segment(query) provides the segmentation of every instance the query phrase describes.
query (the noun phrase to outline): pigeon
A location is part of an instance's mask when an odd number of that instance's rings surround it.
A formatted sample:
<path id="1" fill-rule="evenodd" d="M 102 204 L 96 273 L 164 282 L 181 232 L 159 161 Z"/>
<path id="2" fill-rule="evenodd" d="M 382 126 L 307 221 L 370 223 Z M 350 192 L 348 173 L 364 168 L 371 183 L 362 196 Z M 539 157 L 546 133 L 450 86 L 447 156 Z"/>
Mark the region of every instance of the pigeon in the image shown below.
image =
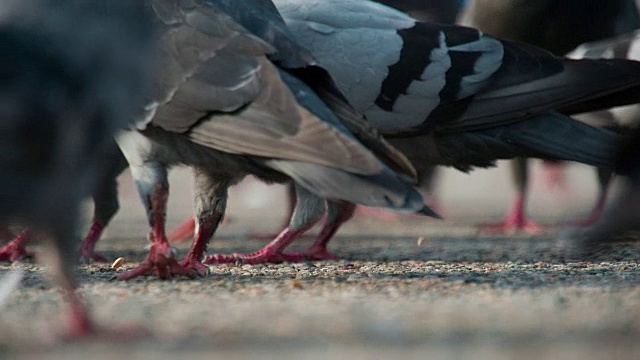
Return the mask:
<path id="1" fill-rule="evenodd" d="M 462 7 L 460 1 L 443 1 L 403 0 L 399 1 L 391 0 L 381 0 L 376 2 L 378 2 L 410 14 L 413 17 L 422 21 L 431 21 L 441 23 L 453 23 L 456 19 L 458 12 Z M 438 167 L 425 167 L 418 176 L 419 182 L 415 185 L 427 202 L 427 204 L 431 206 L 437 203 L 435 191 L 438 175 Z M 195 227 L 195 221 L 191 216 L 169 233 L 168 238 L 171 243 L 182 243 L 192 239 L 193 234 Z M 392 213 L 382 210 L 374 208 L 361 207 L 355 212 L 370 214 L 382 220 L 396 220 L 400 214 L 398 213 Z M 291 183 L 287 188 L 288 203 L 285 227 L 291 217 L 292 217 L 295 204 L 295 190 Z M 268 234 L 258 234 L 258 238 L 270 238 L 274 235 Z"/>
<path id="2" fill-rule="evenodd" d="M 578 59 L 587 58 L 591 59 L 606 58 L 619 58 L 640 61 L 640 31 L 634 31 L 611 38 L 581 45 L 566 55 L 569 58 Z M 626 133 L 640 124 L 640 103 L 631 105 L 584 114 L 576 115 L 575 119 L 597 126 L 610 128 L 620 132 Z M 594 207 L 586 218 L 569 223 L 573 226 L 587 226 L 597 221 L 603 213 L 608 197 L 608 186 L 613 174 L 609 169 L 596 169 L 599 188 L 599 193 Z"/>
<path id="3" fill-rule="evenodd" d="M 475 0 L 469 2 L 460 15 L 459 24 L 473 27 L 498 37 L 527 43 L 546 49 L 559 56 L 564 55 L 583 43 L 603 39 L 640 28 L 640 16 L 634 0 L 616 0 L 603 2 L 598 0 L 549 0 L 537 1 L 515 0 Z M 543 228 L 527 217 L 525 210 L 527 193 L 528 173 L 528 161 L 520 157 L 512 163 L 512 172 L 516 185 L 517 194 L 509 212 L 503 221 L 493 224 L 486 224 L 480 227 L 481 231 L 504 233 L 520 229 L 529 234 L 539 234 Z M 605 198 L 601 195 L 599 205 L 595 207 L 592 217 L 600 211 Z M 604 173 L 601 177 L 604 181 L 607 177 Z"/>
<path id="4" fill-rule="evenodd" d="M 633 101 L 629 99 L 615 100 L 623 94 L 637 90 L 640 64 L 626 61 L 577 61 L 565 60 L 535 47 L 497 39 L 470 28 L 417 22 L 405 14 L 372 2 L 360 1 L 274 0 L 276 5 L 299 43 L 309 48 L 320 64 L 328 70 L 354 108 L 364 116 L 417 166 L 447 165 L 466 172 L 475 167 L 494 166 L 495 160 L 524 156 L 564 159 L 610 168 L 618 136 L 610 131 L 595 128 L 573 120 L 564 114 L 573 114 Z M 206 258 L 215 262 L 234 262 L 257 263 L 271 257 L 271 261 L 336 258 L 326 250 L 326 244 L 341 224 L 353 211 L 347 204 L 338 204 L 328 211 L 328 221 L 313 245 L 301 253 L 285 254 L 272 243 L 258 252 L 249 254 L 214 254 Z M 592 105 L 591 100 L 598 100 L 597 105 Z"/>
<path id="5" fill-rule="evenodd" d="M 115 139 L 127 160 L 148 215 L 151 245 L 146 259 L 135 268 L 119 274 L 118 279 L 125 280 L 153 273 L 161 279 L 177 276 L 194 277 L 208 273 L 208 267 L 202 263 L 202 256 L 225 211 L 228 188 L 250 173 L 267 182 L 295 181 L 298 199 L 313 199 L 304 203 L 304 213 L 293 216 L 300 221 L 282 235 L 293 239 L 324 213 L 324 198 L 435 216 L 412 185 L 415 170 L 404 156 L 385 142 L 340 96 L 321 69 L 313 68 L 311 56 L 288 37 L 284 23 L 273 25 L 271 21 L 275 8 L 270 1 L 243 1 L 149 0 L 160 28 L 159 76 L 154 80 L 144 113 L 134 125 Z M 181 262 L 176 261 L 166 238 L 164 224 L 168 191 L 167 171 L 173 164 L 190 166 L 194 173 L 197 231 L 190 250 Z M 324 85 L 312 88 L 304 82 L 305 75 Z M 330 107 L 316 94 L 325 90 L 325 97 L 333 100 Z"/>
<path id="6" fill-rule="evenodd" d="M 100 158 L 104 166 L 99 173 L 92 193 L 92 197 L 94 204 L 94 215 L 88 232 L 80 247 L 80 263 L 89 263 L 93 261 L 104 262 L 108 261 L 105 257 L 95 252 L 95 247 L 104 230 L 119 209 L 118 195 L 116 178 L 129 166 L 114 140 L 108 146 L 110 149 L 104 151 L 104 155 Z M 32 235 L 29 228 L 25 228 L 7 244 L 0 249 L 0 261 L 14 261 L 32 256 L 26 249 L 26 245 L 30 242 Z M 7 227 L 6 231 L 13 236 Z"/>
<path id="7" fill-rule="evenodd" d="M 616 159 L 616 173 L 625 176 L 621 191 L 608 207 L 604 209 L 601 217 L 588 226 L 580 227 L 570 227 L 563 230 L 558 236 L 557 245 L 561 252 L 566 258 L 583 260 L 596 258 L 600 255 L 608 252 L 612 244 L 618 240 L 617 235 L 632 230 L 638 230 L 640 226 L 639 208 L 640 200 L 640 128 L 634 128 L 620 144 Z"/>
<path id="8" fill-rule="evenodd" d="M 74 235 L 78 221 L 78 211 L 83 195 L 89 192 L 95 182 L 95 175 L 102 171 L 101 157 L 116 131 L 126 126 L 142 108 L 144 96 L 153 71 L 153 24 L 143 4 L 127 1 L 20 0 L 4 2 L 0 10 L 0 41 L 7 50 L 0 59 L 0 65 L 4 70 L 0 75 L 0 165 L 3 175 L 0 179 L 0 218 L 4 221 L 17 218 L 39 231 L 43 231 L 52 236 L 43 241 L 42 257 L 57 283 L 63 288 L 65 297 L 71 309 L 67 324 L 69 336 L 85 335 L 95 330 L 79 295 L 75 291 L 77 286 L 72 267 L 76 259 Z"/>

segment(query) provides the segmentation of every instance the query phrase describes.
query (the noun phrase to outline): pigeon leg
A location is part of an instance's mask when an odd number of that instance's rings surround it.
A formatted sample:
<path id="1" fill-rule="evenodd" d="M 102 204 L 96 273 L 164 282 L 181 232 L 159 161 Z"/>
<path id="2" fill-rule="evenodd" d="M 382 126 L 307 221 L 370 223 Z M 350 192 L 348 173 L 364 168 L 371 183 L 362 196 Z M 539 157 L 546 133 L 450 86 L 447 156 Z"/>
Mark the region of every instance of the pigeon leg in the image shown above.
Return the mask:
<path id="1" fill-rule="evenodd" d="M 234 183 L 234 179 L 217 175 L 212 175 L 199 169 L 194 170 L 196 219 L 197 224 L 194 238 L 191 248 L 180 264 L 182 266 L 186 268 L 193 269 L 201 275 L 205 275 L 209 273 L 209 268 L 201 262 L 208 243 L 224 217 L 227 203 L 228 193 L 228 188 Z"/>
<path id="2" fill-rule="evenodd" d="M 107 260 L 105 257 L 99 254 L 95 253 L 95 247 L 102 234 L 104 230 L 105 226 L 97 220 L 93 219 L 91 227 L 86 237 L 81 246 L 80 251 L 80 263 L 89 263 L 92 261 L 102 262 L 106 262 Z"/>
<path id="3" fill-rule="evenodd" d="M 95 247 L 100 238 L 104 230 L 119 209 L 117 176 L 128 167 L 128 162 L 114 141 L 111 141 L 108 155 L 104 157 L 110 160 L 110 164 L 106 167 L 97 182 L 92 195 L 94 202 L 94 217 L 91 227 L 80 248 L 80 263 L 88 263 L 92 261 L 104 262 L 108 261 L 105 257 L 99 254 L 95 253 Z"/>
<path id="4" fill-rule="evenodd" d="M 321 219 L 325 211 L 325 201 L 300 186 L 296 186 L 296 206 L 288 226 L 271 242 L 259 251 L 248 254 L 214 254 L 205 257 L 204 263 L 208 264 L 217 263 L 241 263 L 246 264 L 279 263 L 285 261 L 283 250 L 291 244 Z"/>
<path id="5" fill-rule="evenodd" d="M 0 249 L 0 261 L 14 261 L 19 260 L 26 257 L 31 257 L 33 254 L 26 252 L 26 243 L 29 238 L 29 230 L 28 228 L 24 230 L 9 243 Z"/>
<path id="6" fill-rule="evenodd" d="M 294 184 L 290 181 L 287 185 L 287 213 L 284 224 L 282 224 L 281 228 L 287 227 L 289 223 L 292 218 L 293 214 L 296 204 L 296 192 Z M 257 233 L 252 235 L 252 238 L 259 240 L 265 240 L 272 239 L 280 235 L 276 233 L 266 233 Z"/>
<path id="7" fill-rule="evenodd" d="M 510 234 L 519 231 L 523 231 L 528 234 L 533 235 L 537 235 L 543 232 L 542 227 L 527 217 L 525 209 L 527 192 L 528 168 L 528 160 L 523 158 L 519 158 L 512 162 L 512 168 L 514 177 L 517 187 L 517 193 L 512 208 L 503 221 L 497 223 L 481 224 L 478 231 L 482 233 L 499 234 Z"/>
<path id="8" fill-rule="evenodd" d="M 301 252 L 289 253 L 283 254 L 284 260 L 290 262 L 299 262 L 311 260 L 338 260 L 339 256 L 332 253 L 328 252 L 327 247 L 328 243 L 339 229 L 341 225 L 353 217 L 356 207 L 354 204 L 347 202 L 339 202 L 329 201 L 327 208 L 327 219 L 324 225 L 313 244 Z"/>
<path id="9" fill-rule="evenodd" d="M 152 165 L 148 164 L 144 166 L 132 166 L 131 170 L 147 210 L 148 220 L 151 227 L 150 240 L 151 244 L 147 258 L 135 269 L 121 273 L 117 278 L 121 280 L 127 280 L 154 272 L 161 279 L 167 279 L 179 275 L 194 278 L 198 275 L 192 270 L 180 266 L 176 260 L 165 235 L 166 204 L 168 199 L 167 169 L 159 164 Z"/>
<path id="10" fill-rule="evenodd" d="M 569 226 L 587 226 L 591 225 L 595 223 L 602 217 L 604 210 L 608 197 L 608 189 L 609 185 L 612 175 L 611 171 L 604 169 L 597 169 L 598 178 L 599 186 L 599 193 L 598 198 L 594 207 L 586 218 L 569 223 Z"/>
<path id="11" fill-rule="evenodd" d="M 568 189 L 568 183 L 566 173 L 566 163 L 562 161 L 548 160 L 543 161 L 543 166 L 544 182 L 548 190 L 552 190 L 555 188 L 565 193 Z"/>

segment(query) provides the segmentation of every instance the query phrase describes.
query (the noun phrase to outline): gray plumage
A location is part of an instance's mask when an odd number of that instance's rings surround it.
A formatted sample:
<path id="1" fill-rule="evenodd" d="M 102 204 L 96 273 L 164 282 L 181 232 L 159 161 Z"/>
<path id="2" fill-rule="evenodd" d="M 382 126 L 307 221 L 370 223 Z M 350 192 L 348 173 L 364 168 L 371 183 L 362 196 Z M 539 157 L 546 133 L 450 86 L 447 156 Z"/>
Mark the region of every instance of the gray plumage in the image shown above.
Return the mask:
<path id="1" fill-rule="evenodd" d="M 137 130 L 126 131 L 117 140 L 128 161 L 148 212 L 153 242 L 149 256 L 136 270 L 120 275 L 125 280 L 155 268 L 162 279 L 173 273 L 189 275 L 190 270 L 202 270 L 201 258 L 204 247 L 223 214 L 227 188 L 248 174 L 253 174 L 267 181 L 284 181 L 290 177 L 319 196 L 341 199 L 399 210 L 418 211 L 425 209 L 420 196 L 403 177 L 392 170 L 363 145 L 305 83 L 275 64 L 289 64 L 288 57 L 278 49 L 297 49 L 282 43 L 287 40 L 278 36 L 261 39 L 243 27 L 255 15 L 258 21 L 269 9 L 255 13 L 260 3 L 177 0 L 152 0 L 152 4 L 164 29 L 161 38 L 160 76 L 156 79 L 145 117 L 138 124 Z M 166 175 L 168 166 L 179 164 L 191 166 L 197 171 L 196 193 L 200 202 L 197 217 L 206 235 L 198 234 L 194 246 L 181 265 L 172 259 L 164 233 L 164 216 L 168 186 Z M 346 191 L 341 188 L 352 183 L 357 178 L 363 191 Z M 413 170 L 404 157 L 397 156 L 398 165 Z M 380 148 L 393 150 L 379 139 Z M 371 133 L 370 141 L 378 135 Z"/>
<path id="2" fill-rule="evenodd" d="M 548 0 L 531 2 L 523 0 L 477 0 L 467 4 L 458 20 L 460 24 L 474 27 L 493 35 L 504 38 L 528 43 L 548 50 L 559 56 L 566 54 L 580 44 L 601 39 L 628 32 L 640 27 L 640 16 L 634 0 L 617 0 L 604 2 L 596 0 Z M 521 197 L 525 197 L 528 179 L 526 159 L 520 158 L 512 164 L 516 169 L 515 182 Z M 605 118 L 600 115 L 587 117 L 592 124 L 600 123 Z M 592 100 L 591 104 L 599 110 L 608 107 Z M 570 109 L 574 113 L 586 112 L 590 109 Z M 593 121 L 597 116 L 599 121 Z M 603 190 L 607 184 L 602 184 Z"/>
<path id="3" fill-rule="evenodd" d="M 565 61 L 533 47 L 506 42 L 467 28 L 421 23 L 396 10 L 368 1 L 274 0 L 275 4 L 298 41 L 312 52 L 320 65 L 328 70 L 340 89 L 358 112 L 364 115 L 382 134 L 407 137 L 422 136 L 432 142 L 417 145 L 415 140 L 392 140 L 394 145 L 403 149 L 411 160 L 428 160 L 417 165 L 447 164 L 466 171 L 475 166 L 491 166 L 498 159 L 521 155 L 557 158 L 568 158 L 593 164 L 611 164 L 616 135 L 572 120 L 561 114 L 549 111 L 557 107 L 565 111 L 589 108 L 587 100 L 640 85 L 640 65 L 621 62 Z M 296 213 L 315 213 L 304 207 L 314 202 L 304 195 L 309 204 L 299 200 L 288 228 L 273 242 L 255 254 L 215 255 L 212 260 L 224 262 L 238 260 L 251 262 L 292 260 L 297 257 L 282 253 L 282 248 L 290 243 L 289 230 L 298 231 Z M 337 223 L 328 222 L 313 245 L 324 246 L 330 237 L 321 234 L 333 231 Z M 344 216 L 329 215 L 344 221 L 350 216 L 350 209 L 344 208 Z M 567 134 L 575 137 L 575 142 L 567 146 Z M 306 252 L 314 259 L 314 252 Z"/>
<path id="4" fill-rule="evenodd" d="M 449 26 L 422 24 L 399 12 L 371 2 L 361 1 L 307 1 L 275 0 L 276 4 L 299 41 L 311 49 L 320 64 L 328 69 L 357 111 L 362 112 L 383 134 L 407 136 L 434 133 L 436 140 L 445 134 L 448 139 L 459 133 L 480 132 L 488 137 L 491 129 L 517 122 L 546 138 L 555 137 L 555 127 L 584 127 L 559 114 L 549 113 L 545 126 L 534 125 L 545 121 L 545 111 L 578 103 L 588 107 L 586 99 L 633 86 L 638 84 L 638 66 L 632 63 L 612 62 L 574 62 L 558 59 L 538 49 L 499 40 L 472 29 Z M 532 145 L 533 137 L 496 136 L 491 139 L 497 145 L 496 153 L 484 152 L 488 163 L 508 155 L 502 150 L 510 148 L 515 152 L 526 152 L 529 146 L 533 152 L 543 152 L 545 157 L 563 156 L 578 157 L 589 163 L 603 163 L 611 151 L 603 152 L 598 159 L 552 148 L 544 149 L 544 140 Z M 593 141 L 607 142 L 611 134 L 597 129 L 588 131 Z M 404 69 L 396 66 L 411 52 L 424 56 L 415 55 L 414 62 Z M 566 141 L 567 131 L 557 131 L 559 135 L 556 147 Z M 420 76 L 416 79 L 405 79 L 412 72 Z M 406 83 L 405 91 L 392 81 Z M 382 51 L 372 44 L 386 44 Z M 533 113 L 541 116 L 528 119 Z M 487 142 L 487 150 L 491 149 L 491 142 Z M 411 67 L 422 66 L 421 70 Z"/>

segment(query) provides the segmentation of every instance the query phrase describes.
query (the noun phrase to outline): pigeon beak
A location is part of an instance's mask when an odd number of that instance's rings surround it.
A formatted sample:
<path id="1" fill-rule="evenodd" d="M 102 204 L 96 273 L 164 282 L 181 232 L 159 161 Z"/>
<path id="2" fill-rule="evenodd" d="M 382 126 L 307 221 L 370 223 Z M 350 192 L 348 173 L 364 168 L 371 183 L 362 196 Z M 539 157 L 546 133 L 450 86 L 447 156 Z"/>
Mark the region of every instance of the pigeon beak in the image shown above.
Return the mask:
<path id="1" fill-rule="evenodd" d="M 422 209 L 417 212 L 419 214 L 420 214 L 435 218 L 440 220 L 444 219 L 441 215 L 426 205 L 424 205 Z"/>

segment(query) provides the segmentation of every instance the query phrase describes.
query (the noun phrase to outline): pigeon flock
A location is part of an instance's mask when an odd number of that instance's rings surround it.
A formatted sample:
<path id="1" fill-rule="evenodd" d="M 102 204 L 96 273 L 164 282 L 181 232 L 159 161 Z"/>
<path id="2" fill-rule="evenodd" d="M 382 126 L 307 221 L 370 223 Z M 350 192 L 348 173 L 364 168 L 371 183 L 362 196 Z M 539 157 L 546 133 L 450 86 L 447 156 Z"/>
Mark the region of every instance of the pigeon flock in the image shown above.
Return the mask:
<path id="1" fill-rule="evenodd" d="M 77 292 L 72 268 L 77 262 L 106 261 L 93 249 L 118 207 L 117 175 L 129 167 L 147 215 L 150 245 L 147 256 L 135 269 L 118 274 L 120 281 L 148 275 L 159 278 L 208 276 L 210 263 L 257 263 L 337 259 L 326 247 L 341 226 L 352 217 L 357 204 L 440 219 L 418 190 L 436 166 L 450 166 L 464 172 L 494 166 L 497 160 L 523 158 L 578 162 L 599 168 L 605 180 L 613 173 L 628 178 L 628 186 L 610 208 L 604 210 L 605 188 L 589 224 L 563 232 L 557 242 L 574 254 L 592 253 L 618 230 L 635 228 L 640 196 L 640 133 L 634 129 L 640 98 L 640 35 L 640 18 L 634 0 L 606 1 L 570 0 L 556 1 L 474 0 L 461 10 L 458 25 L 451 25 L 460 4 L 422 11 L 408 0 L 405 9 L 422 20 L 378 2 L 366 0 L 8 0 L 0 8 L 0 39 L 7 50 L 0 59 L 4 71 L 0 75 L 0 213 L 5 232 L 15 223 L 26 229 L 0 250 L 0 260 L 13 261 L 27 254 L 25 245 L 39 241 L 45 246 L 38 254 L 62 289 L 70 309 L 68 332 L 76 338 L 97 331 Z M 295 197 L 289 222 L 271 243 L 251 254 L 206 254 L 207 246 L 225 215 L 228 189 L 250 174 L 268 183 L 290 183 Z M 167 238 L 165 222 L 169 189 L 168 172 L 175 165 L 193 169 L 195 210 L 193 244 L 183 259 L 177 259 Z M 514 211 L 498 228 L 502 231 L 515 227 L 537 232 L 538 226 L 525 217 L 526 163 L 520 162 L 517 179 L 519 192 Z M 81 200 L 91 195 L 95 205 L 92 226 L 82 243 L 76 238 Z M 323 226 L 312 245 L 298 254 L 284 251 L 322 218 Z"/>

